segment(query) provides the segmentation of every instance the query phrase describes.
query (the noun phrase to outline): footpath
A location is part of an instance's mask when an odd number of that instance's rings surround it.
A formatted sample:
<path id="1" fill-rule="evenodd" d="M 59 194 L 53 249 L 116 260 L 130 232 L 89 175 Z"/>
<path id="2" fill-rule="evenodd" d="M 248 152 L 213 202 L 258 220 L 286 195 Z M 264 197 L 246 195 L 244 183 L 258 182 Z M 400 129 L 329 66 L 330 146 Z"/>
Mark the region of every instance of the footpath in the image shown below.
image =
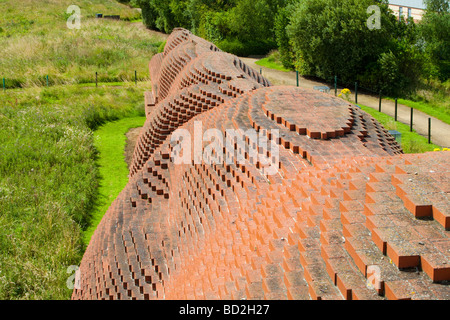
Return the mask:
<path id="1" fill-rule="evenodd" d="M 428 137 L 428 118 L 431 118 L 431 142 L 439 146 L 449 148 L 450 146 L 450 126 L 437 118 L 430 116 L 416 109 L 415 108 L 413 116 L 413 127 L 416 132 L 423 136 Z M 285 72 L 260 66 L 255 63 L 258 59 L 253 58 L 241 57 L 240 59 L 252 68 L 258 71 L 262 70 L 262 75 L 270 81 L 274 85 L 296 85 L 296 74 L 294 71 L 290 72 Z M 358 103 L 377 110 L 379 109 L 379 97 L 358 92 Z M 402 123 L 410 125 L 410 107 L 401 104 L 397 104 L 397 120 Z M 395 111 L 395 102 L 387 99 L 382 99 L 382 112 L 390 116 L 394 117 Z M 312 88 L 315 86 L 322 86 L 327 84 L 307 79 L 299 76 L 299 86 L 305 88 Z M 330 94 L 334 95 L 334 87 L 330 87 Z M 338 87 L 339 92 L 343 87 Z"/>

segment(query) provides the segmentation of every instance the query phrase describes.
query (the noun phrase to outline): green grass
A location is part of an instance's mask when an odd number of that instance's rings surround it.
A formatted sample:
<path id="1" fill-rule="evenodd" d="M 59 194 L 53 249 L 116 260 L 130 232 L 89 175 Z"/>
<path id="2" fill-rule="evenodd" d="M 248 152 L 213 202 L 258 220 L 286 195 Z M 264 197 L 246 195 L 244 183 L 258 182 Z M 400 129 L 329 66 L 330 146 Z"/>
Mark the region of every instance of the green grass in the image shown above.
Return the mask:
<path id="1" fill-rule="evenodd" d="M 402 123 L 394 121 L 394 118 L 364 105 L 358 104 L 362 110 L 370 114 L 377 120 L 388 130 L 398 130 L 401 134 L 401 145 L 405 153 L 421 153 L 428 152 L 441 147 L 434 144 L 428 144 L 428 139 L 422 136 L 413 130 L 413 132 L 410 132 L 410 127 Z"/>
<path id="2" fill-rule="evenodd" d="M 124 156 L 124 150 L 126 142 L 126 134 L 131 128 L 142 127 L 145 121 L 146 117 L 132 117 L 106 123 L 97 129 L 94 134 L 94 143 L 95 147 L 98 151 L 99 187 L 97 200 L 93 211 L 89 227 L 84 234 L 84 242 L 87 246 L 98 224 L 111 204 L 127 184 L 129 171 Z"/>
<path id="3" fill-rule="evenodd" d="M 116 86 L 123 86 L 127 83 L 125 82 L 98 82 L 97 84 L 94 82 L 90 83 L 82 83 L 78 85 L 81 87 L 93 87 L 100 86 L 98 87 L 109 86 L 113 87 Z"/>
<path id="4" fill-rule="evenodd" d="M 450 125 L 450 80 L 443 82 L 436 80 L 430 80 L 428 81 L 423 81 L 419 90 L 407 97 L 399 98 L 398 102 L 409 107 L 419 110 L 444 122 Z M 393 101 L 395 98 L 387 98 Z"/>
<path id="5" fill-rule="evenodd" d="M 280 56 L 278 51 L 274 50 L 268 54 L 268 56 L 255 62 L 255 64 L 272 69 L 278 70 L 281 71 L 286 72 L 293 71 L 284 67 L 280 60 Z"/>
<path id="6" fill-rule="evenodd" d="M 0 93 L 0 284 L 0 300 L 19 299 L 69 299 L 72 291 L 66 288 L 67 268 L 80 262 L 85 249 L 84 232 L 96 220 L 92 215 L 98 210 L 97 203 L 102 200 L 98 195 L 98 190 L 107 178 L 95 160 L 101 161 L 105 153 L 99 154 L 94 130 L 106 123 L 129 117 L 143 117 L 145 113 L 143 94 L 150 86 L 150 82 L 140 82 L 137 86 L 132 83 L 118 89 L 111 87 L 85 87 L 78 85 L 70 85 L 9 90 Z M 126 166 L 120 158 L 120 166 Z"/>
<path id="7" fill-rule="evenodd" d="M 65 284 L 68 278 L 67 267 L 79 264 L 86 248 L 86 230 L 98 221 L 108 176 L 104 171 L 105 167 L 100 164 L 108 154 L 103 153 L 94 131 L 110 121 L 145 116 L 143 92 L 151 87 L 148 77 L 148 62 L 164 40 L 142 30 L 139 25 L 128 22 L 94 18 L 96 13 L 119 14 L 126 20 L 133 21 L 141 18 L 138 11 L 113 0 L 80 0 L 75 3 L 69 0 L 0 0 L 0 46 L 1 50 L 0 78 L 6 77 L 7 91 L 0 91 L 0 300 L 19 299 L 69 299 L 72 292 Z M 67 7 L 74 4 L 81 8 L 81 30 L 67 29 Z M 117 165 L 127 169 L 122 158 L 116 157 Z M 140 76 L 138 84 L 134 83 L 134 70 Z M 99 86 L 95 88 L 95 74 L 97 70 Z M 49 87 L 46 87 L 45 75 L 49 75 Z M 123 151 L 123 142 L 115 147 Z"/>
<path id="8" fill-rule="evenodd" d="M 255 62 L 255 64 L 272 69 L 273 69 L 286 72 L 292 71 L 291 70 L 284 68 L 282 64 L 281 63 L 269 61 L 268 58 L 264 58 Z"/>
<path id="9" fill-rule="evenodd" d="M 151 56 L 156 53 L 163 39 L 144 31 L 137 25 L 129 22 L 94 18 L 96 13 L 111 14 L 119 14 L 126 20 L 140 19 L 140 14 L 137 10 L 112 0 L 81 0 L 74 3 L 81 8 L 81 29 L 68 29 L 67 20 L 70 15 L 66 13 L 68 6 L 74 4 L 72 0 L 40 0 L 38 6 L 34 0 L 2 0 L 0 4 L 0 46 L 1 50 L 0 69 L 0 78 L 6 78 L 6 88 L 42 86 L 46 85 L 45 75 L 49 75 L 49 85 L 85 83 L 95 83 L 95 72 L 98 72 L 98 82 L 113 82 L 134 81 L 134 73 L 136 69 L 140 80 L 148 80 L 148 62 Z"/>
<path id="10" fill-rule="evenodd" d="M 442 121 L 450 125 L 450 98 L 446 98 L 449 100 L 446 105 L 442 104 L 433 103 L 422 101 L 415 101 L 403 99 L 398 99 L 398 103 L 408 106 L 421 111 Z"/>

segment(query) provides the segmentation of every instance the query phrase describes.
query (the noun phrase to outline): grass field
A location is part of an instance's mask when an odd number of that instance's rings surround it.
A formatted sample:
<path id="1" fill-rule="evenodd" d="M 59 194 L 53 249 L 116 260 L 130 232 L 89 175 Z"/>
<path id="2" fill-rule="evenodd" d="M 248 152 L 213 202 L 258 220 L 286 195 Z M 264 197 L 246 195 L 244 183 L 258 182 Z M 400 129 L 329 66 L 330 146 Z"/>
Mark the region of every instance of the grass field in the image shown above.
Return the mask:
<path id="1" fill-rule="evenodd" d="M 423 100 L 419 101 L 415 101 L 404 99 L 398 99 L 398 103 L 408 106 L 421 111 L 429 115 L 439 119 L 445 123 L 450 124 L 450 98 L 447 96 L 446 98 L 440 99 L 436 97 L 431 100 L 425 101 Z"/>
<path id="2" fill-rule="evenodd" d="M 269 58 L 264 58 L 255 62 L 257 65 L 269 68 L 286 72 L 291 71 L 293 71 L 285 68 L 284 68 L 282 64 L 275 61 L 270 61 Z"/>
<path id="3" fill-rule="evenodd" d="M 277 70 L 284 71 L 284 72 L 293 71 L 284 67 L 280 60 L 279 52 L 277 51 L 271 51 L 267 56 L 267 57 L 261 59 L 255 62 L 257 65 Z"/>
<path id="4" fill-rule="evenodd" d="M 0 77 L 6 79 L 6 88 L 41 86 L 46 84 L 46 76 L 49 75 L 49 85 L 60 84 L 95 83 L 95 72 L 98 72 L 98 82 L 111 82 L 134 81 L 136 71 L 139 80 L 148 80 L 148 62 L 152 54 L 156 53 L 163 40 L 145 32 L 135 24 L 129 22 L 95 18 L 95 13 L 112 14 L 120 14 L 122 18 L 131 20 L 140 18 L 140 12 L 112 0 L 76 1 L 81 10 L 80 29 L 69 29 L 66 23 L 71 14 L 66 13 L 68 6 L 74 4 L 71 0 L 46 0 L 42 1 L 22 0 L 1 0 L 0 5 L 0 46 L 1 50 L 0 69 Z"/>
<path id="5" fill-rule="evenodd" d="M 149 82 L 137 84 L 127 83 L 122 87 L 86 87 L 74 85 L 8 90 L 0 95 L 2 103 L 0 109 L 0 299 L 68 299 L 72 292 L 66 288 L 67 266 L 79 264 L 85 248 L 84 230 L 100 217 L 96 214 L 102 201 L 104 167 L 97 165 L 109 154 L 102 151 L 102 145 L 97 139 L 97 128 L 101 128 L 104 123 L 129 117 L 142 117 L 144 113 L 143 93 L 150 86 Z M 116 152 L 123 152 L 123 140 L 116 148 Z M 123 133 L 127 125 L 116 133 L 124 139 Z M 121 160 L 122 169 L 126 169 L 126 164 Z"/>
<path id="6" fill-rule="evenodd" d="M 68 277 L 67 268 L 80 262 L 86 246 L 86 229 L 98 220 L 104 195 L 107 180 L 102 163 L 110 152 L 104 152 L 100 137 L 108 122 L 128 118 L 117 133 L 116 153 L 123 152 L 123 131 L 144 115 L 144 91 L 151 87 L 148 77 L 148 62 L 164 40 L 142 29 L 139 24 L 129 22 L 140 20 L 140 12 L 112 0 L 80 0 L 75 3 L 81 10 L 81 28 L 72 30 L 67 27 L 67 8 L 74 2 L 67 0 L 0 0 L 0 78 L 6 78 L 6 91 L 0 90 L 0 300 L 17 299 L 69 299 L 72 292 L 66 285 Z M 119 14 L 127 22 L 94 18 L 96 13 Z M 125 163 L 116 156 L 121 165 L 120 178 L 124 175 Z M 98 72 L 98 88 L 95 87 L 95 72 Z M 138 85 L 134 83 L 134 70 L 138 75 Z M 46 87 L 45 75 L 49 75 L 49 87 Z"/>
<path id="7" fill-rule="evenodd" d="M 129 172 L 125 161 L 124 150 L 126 142 L 126 134 L 131 128 L 142 127 L 145 121 L 146 117 L 131 117 L 107 123 L 98 128 L 94 134 L 94 145 L 98 153 L 98 159 L 97 163 L 99 172 L 99 185 L 97 198 L 92 212 L 89 226 L 84 233 L 84 243 L 88 246 L 90 239 L 103 216 L 111 204 L 127 184 Z"/>
<path id="8" fill-rule="evenodd" d="M 401 145 L 403 149 L 404 153 L 421 153 L 430 151 L 434 151 L 435 149 L 440 147 L 434 144 L 428 144 L 428 139 L 420 135 L 413 130 L 413 132 L 410 132 L 410 127 L 402 123 L 394 121 L 394 118 L 364 105 L 358 104 L 361 108 L 363 110 L 373 116 L 377 120 L 388 130 L 398 130 L 401 134 Z"/>

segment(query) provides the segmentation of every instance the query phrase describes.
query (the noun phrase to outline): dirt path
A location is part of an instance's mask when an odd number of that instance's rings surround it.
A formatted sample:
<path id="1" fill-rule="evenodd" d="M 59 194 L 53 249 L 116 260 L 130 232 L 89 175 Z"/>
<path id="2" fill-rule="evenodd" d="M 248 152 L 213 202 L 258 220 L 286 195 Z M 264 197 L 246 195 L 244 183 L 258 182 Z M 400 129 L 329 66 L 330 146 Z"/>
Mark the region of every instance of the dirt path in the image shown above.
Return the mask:
<path id="1" fill-rule="evenodd" d="M 414 111 L 413 127 L 416 132 L 424 136 L 428 137 L 428 118 L 431 118 L 431 141 L 435 144 L 444 147 L 450 147 L 450 126 L 438 119 L 430 116 L 416 109 Z M 258 71 L 262 70 L 262 75 L 268 79 L 274 85 L 296 85 L 296 72 L 285 72 L 264 67 L 255 64 L 257 58 L 239 58 L 248 65 Z M 379 97 L 358 93 L 358 103 L 379 110 Z M 398 103 L 398 121 L 408 125 L 410 124 L 410 107 Z M 394 101 L 382 99 L 382 112 L 393 117 L 395 113 L 395 105 Z M 300 77 L 299 82 L 299 87 L 310 88 L 319 85 L 328 85 L 323 83 L 314 81 Z M 330 88 L 330 94 L 334 94 L 334 88 Z M 343 89 L 338 87 L 338 90 Z"/>
<path id="2" fill-rule="evenodd" d="M 137 127 L 139 128 L 133 128 L 129 130 L 126 134 L 127 139 L 124 152 L 125 156 L 125 160 L 128 166 L 129 169 L 130 167 L 132 162 L 134 149 L 137 142 L 137 140 L 141 131 L 142 127 Z"/>

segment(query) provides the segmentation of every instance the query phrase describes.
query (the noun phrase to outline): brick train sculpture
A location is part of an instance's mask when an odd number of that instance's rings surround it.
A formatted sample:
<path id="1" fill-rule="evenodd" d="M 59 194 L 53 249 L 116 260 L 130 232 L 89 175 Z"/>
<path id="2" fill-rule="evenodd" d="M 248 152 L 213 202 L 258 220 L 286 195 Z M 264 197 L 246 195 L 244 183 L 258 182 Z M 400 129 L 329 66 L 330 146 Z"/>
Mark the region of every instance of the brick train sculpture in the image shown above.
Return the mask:
<path id="1" fill-rule="evenodd" d="M 145 95 L 147 119 L 136 146 L 128 184 L 105 214 L 90 242 L 79 268 L 79 285 L 73 290 L 73 299 L 394 299 L 450 299 L 450 269 L 449 152 L 404 155 L 394 138 L 373 118 L 348 102 L 320 92 L 285 86 L 274 86 L 235 56 L 220 51 L 217 47 L 183 29 L 175 29 L 168 39 L 164 52 L 153 57 L 150 63 L 152 90 Z M 228 144 L 220 143 L 220 136 L 227 140 Z"/>

